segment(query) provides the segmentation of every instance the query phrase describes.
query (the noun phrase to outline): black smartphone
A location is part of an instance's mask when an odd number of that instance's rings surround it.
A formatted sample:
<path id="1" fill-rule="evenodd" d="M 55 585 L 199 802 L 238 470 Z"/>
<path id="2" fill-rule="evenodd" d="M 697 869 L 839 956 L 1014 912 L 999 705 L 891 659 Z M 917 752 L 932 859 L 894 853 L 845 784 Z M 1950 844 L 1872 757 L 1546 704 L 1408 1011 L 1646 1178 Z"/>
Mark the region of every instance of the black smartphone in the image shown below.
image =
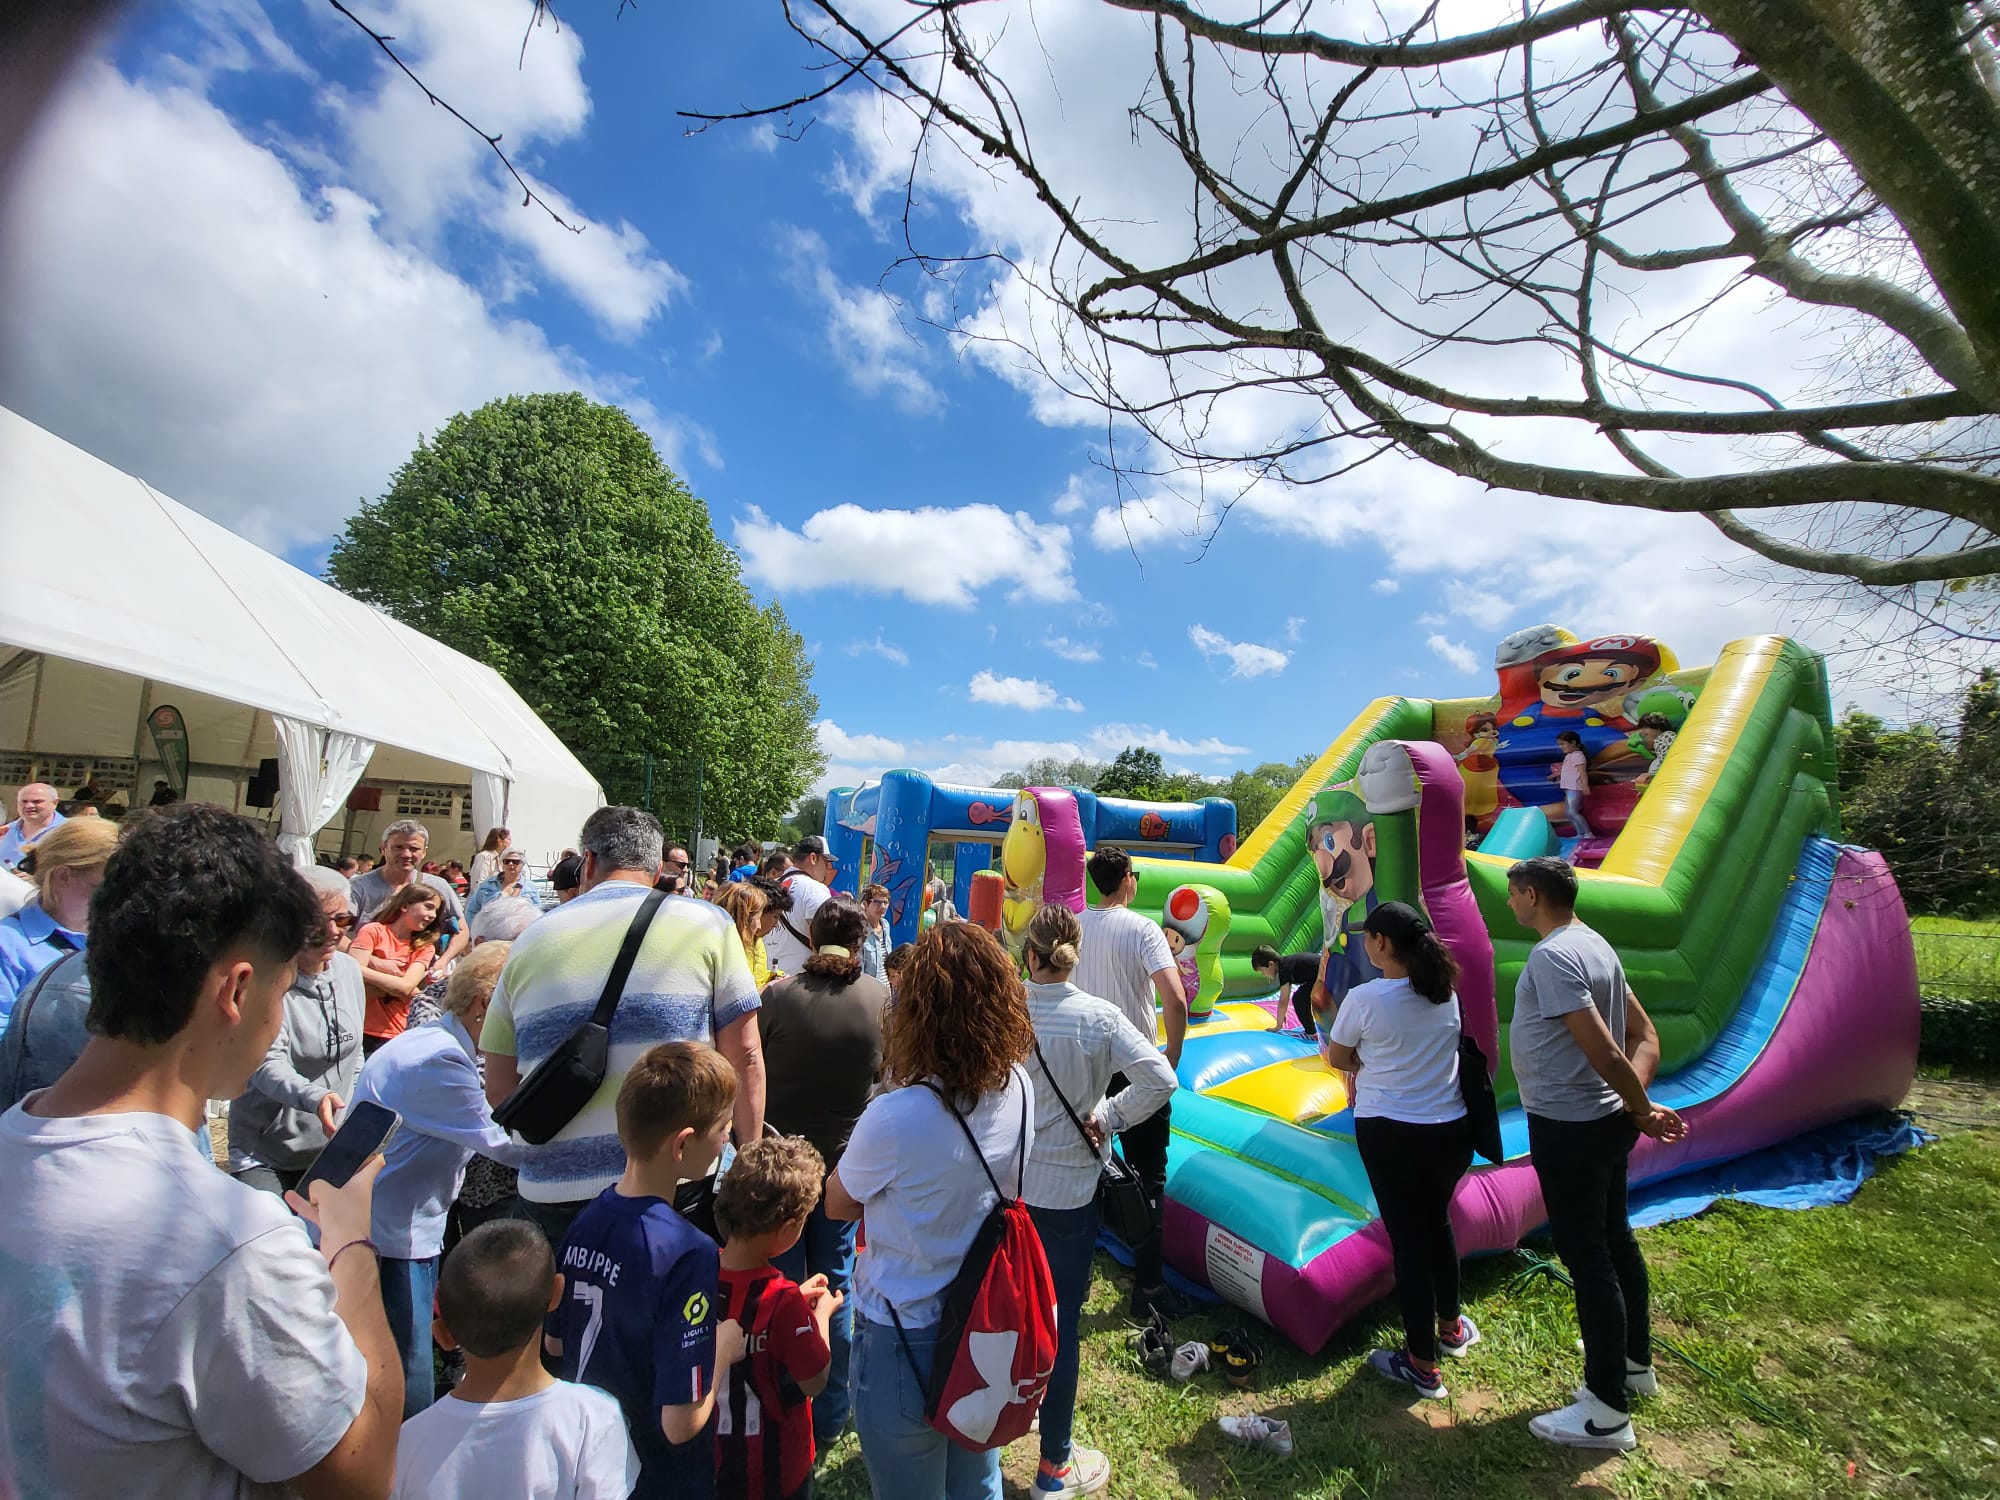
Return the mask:
<path id="1" fill-rule="evenodd" d="M 400 1116 L 395 1112 L 371 1101 L 361 1100 L 349 1105 L 341 1123 L 299 1183 L 296 1192 L 309 1199 L 309 1188 L 314 1181 L 324 1180 L 336 1187 L 344 1186 L 370 1158 L 383 1150 L 400 1127 Z"/>

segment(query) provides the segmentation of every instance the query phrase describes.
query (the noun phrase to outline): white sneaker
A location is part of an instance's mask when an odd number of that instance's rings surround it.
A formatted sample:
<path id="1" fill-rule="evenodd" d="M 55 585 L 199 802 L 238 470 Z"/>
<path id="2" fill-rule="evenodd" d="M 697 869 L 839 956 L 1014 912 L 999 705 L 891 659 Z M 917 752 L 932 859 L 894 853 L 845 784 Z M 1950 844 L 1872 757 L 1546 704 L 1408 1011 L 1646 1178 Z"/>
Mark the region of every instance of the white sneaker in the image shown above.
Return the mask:
<path id="1" fill-rule="evenodd" d="M 1196 1373 L 1209 1368 L 1210 1352 L 1206 1343 L 1192 1340 L 1181 1344 L 1175 1351 L 1169 1363 L 1169 1373 L 1172 1379 L 1181 1383 L 1191 1380 Z"/>
<path id="2" fill-rule="evenodd" d="M 1222 1416 L 1217 1423 L 1225 1435 L 1281 1457 L 1290 1457 L 1293 1452 L 1293 1439 L 1287 1422 L 1254 1414 L 1245 1416 Z"/>
<path id="3" fill-rule="evenodd" d="M 1627 1356 L 1626 1361 L 1626 1390 L 1632 1394 L 1652 1396 L 1659 1394 L 1659 1383 L 1652 1364 L 1640 1364 Z M 1575 1348 L 1579 1353 L 1583 1353 L 1583 1343 L 1580 1338 L 1575 1341 Z"/>
<path id="4" fill-rule="evenodd" d="M 1039 1471 L 1032 1487 L 1032 1494 L 1037 1497 L 1066 1497 L 1091 1495 L 1103 1490 L 1108 1483 L 1110 1467 L 1107 1457 L 1101 1451 L 1073 1444 L 1067 1471 L 1058 1478 Z"/>
<path id="5" fill-rule="evenodd" d="M 1558 1445 L 1588 1449 L 1630 1451 L 1638 1445 L 1630 1415 L 1610 1407 L 1586 1389 L 1579 1392 L 1576 1402 L 1559 1410 L 1532 1418 L 1529 1425 L 1530 1431 L 1539 1438 Z"/>

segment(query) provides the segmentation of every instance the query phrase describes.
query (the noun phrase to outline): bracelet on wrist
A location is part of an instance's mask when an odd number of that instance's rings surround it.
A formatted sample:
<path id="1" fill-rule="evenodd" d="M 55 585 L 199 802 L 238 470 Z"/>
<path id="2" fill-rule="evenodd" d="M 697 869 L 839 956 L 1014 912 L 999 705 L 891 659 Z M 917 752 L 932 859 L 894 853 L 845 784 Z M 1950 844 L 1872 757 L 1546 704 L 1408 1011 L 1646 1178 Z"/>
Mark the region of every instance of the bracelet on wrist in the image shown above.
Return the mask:
<path id="1" fill-rule="evenodd" d="M 341 1256 L 357 1246 L 364 1247 L 379 1260 L 380 1256 L 379 1248 L 371 1238 L 359 1238 L 347 1242 L 338 1248 L 327 1260 L 328 1271 L 331 1273 Z"/>

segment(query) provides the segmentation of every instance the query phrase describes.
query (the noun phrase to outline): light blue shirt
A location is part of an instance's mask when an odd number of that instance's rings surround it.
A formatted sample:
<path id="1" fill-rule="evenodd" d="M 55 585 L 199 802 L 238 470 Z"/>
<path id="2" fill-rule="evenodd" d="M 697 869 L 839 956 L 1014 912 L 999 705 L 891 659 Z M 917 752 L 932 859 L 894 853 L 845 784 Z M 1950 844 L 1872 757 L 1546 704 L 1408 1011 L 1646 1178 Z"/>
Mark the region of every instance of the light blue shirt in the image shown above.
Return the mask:
<path id="1" fill-rule="evenodd" d="M 518 1165 L 524 1149 L 492 1121 L 478 1070 L 474 1045 L 457 1016 L 449 1013 L 392 1039 L 363 1064 L 354 1098 L 371 1100 L 401 1115 L 401 1126 L 385 1153 L 385 1166 L 374 1184 L 371 1233 L 381 1256 L 426 1261 L 441 1252 L 447 1209 L 456 1196 L 468 1161 L 475 1152 L 509 1165 Z"/>
<path id="2" fill-rule="evenodd" d="M 17 912 L 0 920 L 0 1027 L 4 1027 L 17 998 L 35 977 L 67 953 L 84 949 L 86 934 L 61 927 L 41 908 L 38 898 L 32 898 Z"/>
<path id="3" fill-rule="evenodd" d="M 68 819 L 57 812 L 46 827 L 31 840 L 23 838 L 22 823 L 17 819 L 6 825 L 4 832 L 0 832 L 0 865 L 11 869 L 19 864 L 26 844 L 38 840 Z"/>

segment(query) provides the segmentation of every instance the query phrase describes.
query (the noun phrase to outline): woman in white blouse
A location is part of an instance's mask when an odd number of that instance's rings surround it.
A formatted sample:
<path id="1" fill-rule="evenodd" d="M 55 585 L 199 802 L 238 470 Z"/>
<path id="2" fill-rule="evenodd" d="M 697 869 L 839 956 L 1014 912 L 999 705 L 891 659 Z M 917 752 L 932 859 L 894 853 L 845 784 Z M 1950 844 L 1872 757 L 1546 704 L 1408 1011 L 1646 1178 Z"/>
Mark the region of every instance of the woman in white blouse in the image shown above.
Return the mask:
<path id="1" fill-rule="evenodd" d="M 1029 1012 L 1035 1032 L 1036 1128 L 1023 1192 L 1049 1260 L 1058 1305 L 1058 1351 L 1040 1413 L 1040 1464 L 1035 1487 L 1036 1496 L 1092 1494 L 1109 1483 L 1109 1461 L 1101 1451 L 1071 1444 L 1079 1356 L 1079 1328 L 1100 1221 L 1098 1193 L 1102 1154 L 1110 1138 L 1158 1112 L 1175 1091 L 1176 1076 L 1153 1039 L 1142 1035 L 1118 1007 L 1069 983 L 1082 935 L 1080 918 L 1067 908 L 1046 904 L 1032 917 L 1024 937 Z M 1123 1074 L 1123 1086 L 1106 1098 L 1114 1076 Z"/>

